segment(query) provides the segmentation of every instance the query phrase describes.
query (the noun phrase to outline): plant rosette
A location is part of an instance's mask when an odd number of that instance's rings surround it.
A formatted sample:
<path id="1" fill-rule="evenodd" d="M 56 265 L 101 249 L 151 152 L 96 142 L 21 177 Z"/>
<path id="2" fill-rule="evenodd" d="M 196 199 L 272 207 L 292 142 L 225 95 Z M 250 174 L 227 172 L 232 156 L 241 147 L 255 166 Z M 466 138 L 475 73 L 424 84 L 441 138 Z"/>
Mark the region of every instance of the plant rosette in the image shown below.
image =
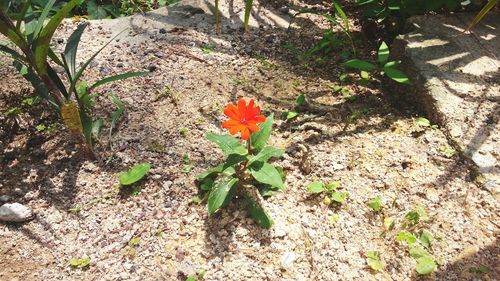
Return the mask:
<path id="1" fill-rule="evenodd" d="M 208 212 L 210 216 L 226 206 L 236 197 L 242 197 L 250 216 L 263 228 L 270 228 L 274 223 L 259 202 L 262 197 L 271 196 L 285 190 L 284 183 L 285 175 L 282 168 L 269 163 L 269 159 L 280 157 L 285 151 L 274 147 L 266 145 L 272 132 L 273 115 L 266 117 L 260 114 L 260 107 L 256 106 L 252 98 L 248 103 L 243 99 L 239 99 L 236 105 L 229 103 L 224 110 L 224 114 L 230 118 L 222 123 L 222 127 L 228 130 L 230 134 L 217 134 L 210 132 L 205 137 L 219 146 L 226 157 L 224 162 L 198 175 L 197 180 L 200 189 L 205 195 L 203 200 L 208 200 Z M 234 136 L 239 136 L 243 140 L 244 144 Z"/>

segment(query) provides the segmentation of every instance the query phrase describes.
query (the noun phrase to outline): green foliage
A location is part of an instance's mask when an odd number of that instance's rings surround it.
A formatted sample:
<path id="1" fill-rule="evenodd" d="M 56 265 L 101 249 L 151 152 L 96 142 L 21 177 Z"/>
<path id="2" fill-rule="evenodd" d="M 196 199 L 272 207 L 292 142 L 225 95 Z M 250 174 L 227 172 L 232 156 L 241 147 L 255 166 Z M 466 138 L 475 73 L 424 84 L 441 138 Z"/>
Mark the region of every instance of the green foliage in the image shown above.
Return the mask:
<path id="1" fill-rule="evenodd" d="M 368 204 L 371 209 L 376 212 L 380 212 L 384 207 L 384 205 L 382 201 L 382 197 L 381 196 L 377 196 L 369 201 Z"/>
<path id="2" fill-rule="evenodd" d="M 454 156 L 456 154 L 456 150 L 446 145 L 442 145 L 439 147 L 439 151 L 447 158 L 450 158 Z"/>
<path id="3" fill-rule="evenodd" d="M 149 171 L 151 167 L 152 166 L 148 163 L 142 163 L 134 166 L 127 171 L 125 172 L 120 172 L 118 175 L 120 184 L 123 185 L 130 185 L 135 183 L 143 178 Z"/>
<path id="4" fill-rule="evenodd" d="M 78 46 L 82 35 L 88 24 L 82 24 L 70 35 L 63 53 L 58 57 L 51 48 L 50 43 L 55 31 L 63 19 L 74 9 L 84 1 L 78 0 L 68 1 L 61 5 L 55 5 L 55 0 L 47 1 L 43 3 L 39 1 L 28 1 L 21 5 L 16 0 L 5 1 L 0 8 L 0 32 L 18 48 L 18 51 L 0 44 L 0 51 L 9 54 L 14 60 L 14 65 L 23 77 L 32 84 L 40 98 L 44 99 L 61 114 L 62 119 L 71 132 L 87 145 L 87 151 L 93 157 L 92 144 L 93 136 L 97 135 L 102 124 L 102 120 L 92 120 L 92 111 L 94 104 L 92 92 L 95 88 L 107 83 L 136 76 L 146 75 L 146 72 L 137 72 L 127 73 L 105 78 L 95 83 L 89 87 L 81 78 L 90 63 L 111 41 L 107 43 L 77 69 L 76 59 Z M 116 97 L 112 99 L 119 108 L 111 116 L 112 121 L 111 130 L 115 125 L 118 118 L 123 114 L 124 106 Z M 53 68 L 54 64 L 64 69 L 65 74 L 57 74 Z"/>
<path id="5" fill-rule="evenodd" d="M 69 260 L 69 265 L 73 267 L 82 268 L 88 267 L 90 265 L 91 261 L 91 259 L 89 258 L 73 258 Z"/>
<path id="6" fill-rule="evenodd" d="M 208 214 L 212 215 L 229 204 L 236 194 L 243 198 L 249 215 L 253 218 L 258 225 L 264 228 L 271 228 L 273 221 L 259 203 L 258 193 L 248 188 L 256 187 L 258 192 L 263 196 L 269 196 L 284 191 L 285 187 L 283 182 L 285 177 L 283 169 L 268 163 L 269 159 L 280 157 L 284 152 L 283 150 L 266 145 L 271 133 L 273 120 L 273 115 L 267 117 L 265 122 L 259 125 L 259 131 L 251 134 L 250 138 L 247 142 L 246 149 L 237 139 L 230 135 L 220 135 L 213 133 L 208 133 L 206 136 L 208 140 L 216 143 L 227 157 L 224 162 L 214 167 L 209 169 L 197 176 L 198 185 L 202 193 L 208 196 Z M 198 202 L 204 201 L 200 196 Z"/>
<path id="7" fill-rule="evenodd" d="M 377 62 L 378 64 L 376 65 L 363 60 L 357 59 L 352 59 L 344 63 L 346 67 L 358 69 L 362 71 L 360 76 L 365 79 L 367 79 L 369 74 L 367 72 L 378 70 L 393 80 L 399 83 L 406 84 L 410 84 L 409 78 L 402 72 L 395 67 L 401 62 L 397 61 L 388 61 L 390 55 L 390 51 L 386 43 L 382 42 L 380 46 L 378 51 Z M 362 72 L 365 71 L 365 73 Z"/>
<path id="8" fill-rule="evenodd" d="M 372 269 L 376 271 L 380 271 L 383 269 L 383 265 L 380 259 L 380 253 L 375 251 L 367 251 L 366 254 L 366 259 L 367 263 Z"/>
<path id="9" fill-rule="evenodd" d="M 340 181 L 334 181 L 326 185 L 323 182 L 315 181 L 308 184 L 306 188 L 311 193 L 318 194 L 322 193 L 326 193 L 327 196 L 324 198 L 323 203 L 326 205 L 331 205 L 332 201 L 339 204 L 343 204 L 350 194 L 347 192 L 339 192 L 334 190 L 340 187 Z"/>
<path id="10" fill-rule="evenodd" d="M 430 127 L 431 125 L 430 121 L 428 119 L 421 117 L 415 119 L 415 123 L 420 126 L 426 127 Z"/>
<path id="11" fill-rule="evenodd" d="M 302 94 L 298 96 L 295 102 L 295 106 L 294 111 L 289 111 L 291 112 L 286 113 L 286 118 L 287 120 L 291 120 L 299 116 L 300 114 L 299 112 L 302 106 L 305 105 L 306 101 L 306 98 L 304 94 Z"/>

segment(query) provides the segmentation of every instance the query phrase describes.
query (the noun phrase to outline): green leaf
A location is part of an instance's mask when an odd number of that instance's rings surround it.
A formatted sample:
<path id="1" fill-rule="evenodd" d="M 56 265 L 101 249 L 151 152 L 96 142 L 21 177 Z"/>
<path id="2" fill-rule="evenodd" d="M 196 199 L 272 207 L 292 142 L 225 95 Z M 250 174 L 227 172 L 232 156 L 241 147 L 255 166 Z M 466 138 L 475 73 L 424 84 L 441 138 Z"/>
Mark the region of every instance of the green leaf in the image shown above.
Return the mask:
<path id="1" fill-rule="evenodd" d="M 412 233 L 405 231 L 403 231 L 397 234 L 399 235 L 396 236 L 396 240 L 401 242 L 405 242 L 409 245 L 414 245 L 412 244 L 416 243 L 417 239 Z"/>
<path id="2" fill-rule="evenodd" d="M 256 222 L 260 227 L 267 229 L 271 228 L 271 227 L 274 223 L 273 221 L 267 213 L 262 207 L 260 204 L 259 204 L 252 198 L 247 194 L 245 192 L 244 196 L 246 204 L 247 209 L 250 215 Z"/>
<path id="3" fill-rule="evenodd" d="M 259 161 L 263 162 L 267 162 L 271 157 L 280 157 L 284 152 L 284 150 L 273 147 L 266 146 L 256 155 L 251 157 L 247 165 L 250 166 L 255 162 Z"/>
<path id="4" fill-rule="evenodd" d="M 433 258 L 429 256 L 424 256 L 417 259 L 416 271 L 421 275 L 426 275 L 432 273 L 437 267 L 437 266 Z"/>
<path id="5" fill-rule="evenodd" d="M 380 256 L 379 252 L 373 251 L 367 251 L 366 254 L 367 259 L 367 263 L 373 270 L 380 271 L 383 269 L 383 265 L 381 261 L 380 260 Z"/>
<path id="6" fill-rule="evenodd" d="M 421 244 L 426 248 L 430 248 L 432 240 L 433 240 L 433 236 L 430 232 L 426 231 L 423 231 L 421 234 L 419 239 Z"/>
<path id="7" fill-rule="evenodd" d="M 379 48 L 378 53 L 378 63 L 381 64 L 385 64 L 387 61 L 389 57 L 390 53 L 390 51 L 386 43 L 384 42 L 382 42 Z"/>
<path id="8" fill-rule="evenodd" d="M 47 67 L 47 59 L 50 42 L 55 31 L 61 22 L 66 16 L 69 13 L 79 4 L 81 3 L 81 0 L 71 0 L 54 14 L 50 20 L 47 24 L 41 31 L 34 43 L 35 49 L 35 66 L 37 70 L 40 74 L 45 74 Z"/>
<path id="9" fill-rule="evenodd" d="M 370 77 L 369 73 L 365 71 L 361 71 L 360 74 L 361 78 L 367 80 L 371 79 L 370 78 Z"/>
<path id="10" fill-rule="evenodd" d="M 331 199 L 336 202 L 342 204 L 344 203 L 349 194 L 348 192 L 333 192 L 331 196 Z"/>
<path id="11" fill-rule="evenodd" d="M 150 74 L 150 72 L 129 72 L 125 73 L 108 77 L 98 81 L 89 88 L 89 92 L 98 87 L 107 83 L 109 83 L 115 81 L 129 78 L 134 77 L 141 76 L 145 76 Z"/>
<path id="12" fill-rule="evenodd" d="M 267 117 L 265 122 L 259 125 L 259 131 L 255 133 L 251 134 L 251 141 L 252 147 L 258 151 L 259 151 L 264 148 L 271 134 L 272 128 L 273 118 L 274 114 L 271 114 L 271 115 Z"/>
<path id="13" fill-rule="evenodd" d="M 85 29 L 89 25 L 88 23 L 84 23 L 79 25 L 75 31 L 71 34 L 67 41 L 63 55 L 63 60 L 67 67 L 68 73 L 71 81 L 75 75 L 76 71 L 76 58 L 78 46 L 82 35 Z"/>
<path id="14" fill-rule="evenodd" d="M 299 114 L 298 112 L 292 111 L 290 112 L 288 112 L 286 117 L 288 121 L 289 120 L 296 118 Z"/>
<path id="15" fill-rule="evenodd" d="M 346 62 L 345 63 L 346 66 L 352 68 L 360 69 L 361 70 L 370 71 L 376 69 L 376 66 L 372 64 L 362 60 L 357 59 L 353 59 Z"/>
<path id="16" fill-rule="evenodd" d="M 194 276 L 188 276 L 186 280 L 184 281 L 197 281 L 196 277 Z"/>
<path id="17" fill-rule="evenodd" d="M 121 185 L 129 185 L 134 183 L 142 179 L 149 171 L 151 167 L 152 166 L 148 163 L 143 163 L 135 165 L 126 172 L 121 172 L 118 174 L 119 180 Z"/>
<path id="18" fill-rule="evenodd" d="M 54 0 L 49 0 L 45 5 L 40 16 L 37 21 L 37 23 L 34 29 L 33 36 L 35 38 L 37 37 L 42 28 L 49 13 L 53 6 L 56 1 Z"/>
<path id="19" fill-rule="evenodd" d="M 209 191 L 213 188 L 214 184 L 214 180 L 211 178 L 206 178 L 200 185 L 200 189 L 204 191 Z"/>
<path id="20" fill-rule="evenodd" d="M 208 199 L 208 209 L 209 215 L 212 215 L 223 206 L 229 203 L 234 195 L 237 184 L 239 180 L 238 178 L 231 177 L 226 179 L 221 183 L 215 186 L 210 193 Z"/>
<path id="21" fill-rule="evenodd" d="M 74 267 L 83 268 L 89 266 L 91 262 L 91 259 L 89 258 L 73 258 L 69 260 L 69 264 Z"/>
<path id="22" fill-rule="evenodd" d="M 247 151 L 245 147 L 241 145 L 237 139 L 228 134 L 220 135 L 210 132 L 206 135 L 207 140 L 211 141 L 217 144 L 221 149 L 225 155 L 237 154 L 242 155 L 248 154 L 247 153 Z"/>
<path id="23" fill-rule="evenodd" d="M 216 174 L 221 173 L 224 169 L 224 163 L 222 163 L 218 165 L 203 172 L 196 177 L 197 180 L 201 182 L 202 181 L 206 178 L 214 174 Z"/>
<path id="24" fill-rule="evenodd" d="M 409 254 L 412 258 L 417 259 L 421 257 L 427 256 L 431 256 L 430 255 L 425 249 L 420 246 L 412 246 L 409 250 Z"/>
<path id="25" fill-rule="evenodd" d="M 279 172 L 275 167 L 268 163 L 262 162 L 254 162 L 250 168 L 250 172 L 256 181 L 276 187 L 281 191 L 284 191 L 284 185 Z"/>
<path id="26" fill-rule="evenodd" d="M 322 182 L 316 181 L 307 185 L 307 190 L 312 193 L 321 193 L 321 192 L 325 191 L 324 184 Z"/>
<path id="27" fill-rule="evenodd" d="M 415 123 L 421 126 L 426 127 L 430 127 L 431 125 L 430 121 L 428 119 L 421 117 L 415 119 Z"/>
<path id="28" fill-rule="evenodd" d="M 395 81 L 399 83 L 406 84 L 410 84 L 410 81 L 408 77 L 402 72 L 392 67 L 384 67 L 384 73 L 390 78 Z"/>
<path id="29" fill-rule="evenodd" d="M 244 29 L 246 32 L 248 31 L 249 19 L 252 6 L 252 4 L 253 0 L 245 0 L 245 5 L 244 22 Z"/>
<path id="30" fill-rule="evenodd" d="M 382 210 L 384 206 L 381 196 L 378 196 L 372 199 L 368 202 L 369 207 L 373 209 L 376 212 L 378 212 Z"/>
<path id="31" fill-rule="evenodd" d="M 296 104 L 297 106 L 301 106 L 305 104 L 305 96 L 306 95 L 302 94 L 298 96 L 296 100 Z"/>
<path id="32" fill-rule="evenodd" d="M 332 191 L 337 189 L 341 185 L 340 181 L 334 181 L 330 182 L 330 183 L 326 185 L 326 189 L 331 192 Z"/>
<path id="33" fill-rule="evenodd" d="M 87 1 L 87 13 L 92 20 L 99 19 L 104 19 L 108 17 L 108 14 L 106 10 L 102 6 L 97 4 L 95 0 L 89 0 L 91 1 Z"/>
<path id="34" fill-rule="evenodd" d="M 117 107 L 115 111 L 110 114 L 110 118 L 111 122 L 109 132 L 109 139 L 111 140 L 112 131 L 115 127 L 117 123 L 119 118 L 122 116 L 125 111 L 125 108 L 123 103 L 117 96 L 112 93 L 108 93 L 111 98 L 111 99 L 116 106 Z"/>

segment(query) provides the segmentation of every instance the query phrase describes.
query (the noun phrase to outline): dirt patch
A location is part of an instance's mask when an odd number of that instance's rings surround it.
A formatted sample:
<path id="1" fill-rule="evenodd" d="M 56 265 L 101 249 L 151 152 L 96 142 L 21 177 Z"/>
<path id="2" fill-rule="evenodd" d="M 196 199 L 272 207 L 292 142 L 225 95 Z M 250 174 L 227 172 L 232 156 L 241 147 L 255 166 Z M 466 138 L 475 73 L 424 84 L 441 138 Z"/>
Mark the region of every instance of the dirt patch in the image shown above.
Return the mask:
<path id="1" fill-rule="evenodd" d="M 394 238 L 397 231 L 385 231 L 384 218 L 394 218 L 398 226 L 406 213 L 421 204 L 429 217 L 419 225 L 436 236 L 431 251 L 440 265 L 429 279 L 466 280 L 474 277 L 469 268 L 483 265 L 490 269 L 479 278 L 493 280 L 498 274 L 498 201 L 471 181 L 468 163 L 457 156 L 445 158 L 439 148 L 449 143 L 440 129 L 423 129 L 414 122 L 415 111 L 393 107 L 375 81 L 365 86 L 347 85 L 356 99 L 347 99 L 331 90 L 341 70 L 336 57 L 320 67 L 306 67 L 290 50 L 281 47 L 285 41 L 303 47 L 320 34 L 324 23 L 317 18 L 304 16 L 293 23 L 302 28 L 285 29 L 276 25 L 262 24 L 245 35 L 229 26 L 223 35 L 217 36 L 209 24 L 162 31 L 152 29 L 143 39 L 115 44 L 96 60 L 87 79 L 93 80 L 106 74 L 131 70 L 153 69 L 151 76 L 120 82 L 99 91 L 97 115 L 106 116 L 113 109 L 106 92 L 116 93 L 127 104 L 127 113 L 110 140 L 104 135 L 96 146 L 102 161 L 94 163 L 82 160 L 74 144 L 57 133 L 66 131 L 59 123 L 54 131 L 38 131 L 32 128 L 42 122 L 28 113 L 23 113 L 28 123 L 8 139 L 8 119 L 2 116 L 1 194 L 31 206 L 37 214 L 36 219 L 21 226 L 5 225 L 0 226 L 0 249 L 2 256 L 0 278 L 8 280 L 33 276 L 37 279 L 86 280 L 185 280 L 186 276 L 205 270 L 204 280 L 406 280 L 419 279 L 414 269 L 415 262 Z M 287 171 L 286 192 L 267 199 L 263 205 L 277 224 L 270 230 L 259 229 L 246 214 L 239 200 L 215 216 L 208 219 L 206 206 L 190 202 L 198 193 L 194 181 L 195 175 L 222 160 L 222 154 L 203 137 L 207 131 L 221 132 L 223 106 L 241 96 L 257 100 L 266 115 L 274 112 L 277 120 L 271 142 L 287 151 L 277 162 Z M 341 190 L 350 194 L 343 206 L 329 207 L 322 204 L 323 197 L 308 195 L 305 186 L 313 180 L 341 180 Z M 146 180 L 140 183 L 134 195 L 122 196 L 117 187 L 116 173 L 134 164 L 149 161 L 153 168 Z M 0 85 L 2 111 L 16 104 L 12 98 L 23 92 L 7 83 L 25 86 L 13 73 L 12 69 L 6 69 L 7 77 Z M 95 44 L 93 38 L 110 37 L 111 31 L 93 22 L 84 37 L 83 51 Z M 373 272 L 366 264 L 366 251 L 379 250 L 386 269 L 380 273 Z M 288 121 L 281 115 L 293 109 L 296 96 L 306 94 L 308 104 L 294 121 Z M 380 214 L 375 214 L 367 205 L 367 201 L 380 195 L 388 207 Z M 91 257 L 91 265 L 86 269 L 72 269 L 68 264 L 69 259 Z M 188 155 L 194 170 L 184 173 L 183 155 Z M 60 37 L 65 39 L 74 25 L 69 23 L 60 30 Z M 49 125 L 57 120 L 49 114 L 43 121 Z M 276 15 L 283 12 L 262 7 Z M 187 128 L 187 134 L 180 134 L 180 128 Z"/>

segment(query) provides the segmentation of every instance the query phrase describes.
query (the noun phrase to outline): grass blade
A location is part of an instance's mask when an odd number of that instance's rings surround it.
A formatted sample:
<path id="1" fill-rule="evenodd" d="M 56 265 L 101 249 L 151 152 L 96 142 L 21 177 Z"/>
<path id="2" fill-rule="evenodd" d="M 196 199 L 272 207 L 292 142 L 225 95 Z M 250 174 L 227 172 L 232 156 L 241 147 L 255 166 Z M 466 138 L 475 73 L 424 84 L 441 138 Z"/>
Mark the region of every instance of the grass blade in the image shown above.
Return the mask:
<path id="1" fill-rule="evenodd" d="M 111 76 L 98 81 L 91 86 L 88 90 L 89 92 L 98 87 L 104 84 L 119 80 L 125 79 L 133 77 L 141 76 L 145 76 L 150 74 L 150 72 L 127 72 L 127 73 Z"/>

